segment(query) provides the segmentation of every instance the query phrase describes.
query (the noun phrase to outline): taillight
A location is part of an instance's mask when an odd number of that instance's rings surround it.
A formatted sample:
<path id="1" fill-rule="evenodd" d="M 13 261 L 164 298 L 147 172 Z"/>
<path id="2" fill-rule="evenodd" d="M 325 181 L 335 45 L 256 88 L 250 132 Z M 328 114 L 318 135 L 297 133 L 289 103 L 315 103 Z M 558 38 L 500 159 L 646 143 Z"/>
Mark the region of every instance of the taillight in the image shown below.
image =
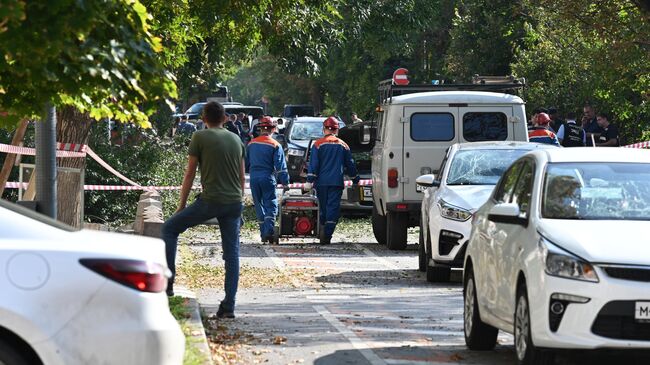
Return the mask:
<path id="1" fill-rule="evenodd" d="M 82 265 L 98 274 L 116 282 L 139 291 L 157 293 L 166 290 L 169 269 L 160 264 L 145 261 L 118 259 L 80 259 L 79 261 Z"/>
<path id="2" fill-rule="evenodd" d="M 395 168 L 389 168 L 388 171 L 387 183 L 389 188 L 394 188 L 398 187 L 398 170 Z"/>

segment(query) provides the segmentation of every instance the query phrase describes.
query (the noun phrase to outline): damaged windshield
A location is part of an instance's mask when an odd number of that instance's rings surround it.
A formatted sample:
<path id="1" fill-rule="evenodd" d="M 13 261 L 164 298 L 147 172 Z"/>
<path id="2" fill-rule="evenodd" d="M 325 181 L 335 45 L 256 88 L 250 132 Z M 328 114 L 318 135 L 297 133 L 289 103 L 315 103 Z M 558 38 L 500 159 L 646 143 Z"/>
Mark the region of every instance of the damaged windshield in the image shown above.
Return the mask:
<path id="1" fill-rule="evenodd" d="M 501 176 L 508 167 L 518 158 L 525 153 L 530 151 L 527 149 L 474 149 L 470 150 L 460 150 L 454 155 L 447 178 L 447 185 L 496 185 Z"/>
<path id="2" fill-rule="evenodd" d="M 601 163 L 563 163 L 549 164 L 546 175 L 542 209 L 543 218 L 562 219 L 591 219 L 650 220 L 650 164 L 644 163 Z"/>

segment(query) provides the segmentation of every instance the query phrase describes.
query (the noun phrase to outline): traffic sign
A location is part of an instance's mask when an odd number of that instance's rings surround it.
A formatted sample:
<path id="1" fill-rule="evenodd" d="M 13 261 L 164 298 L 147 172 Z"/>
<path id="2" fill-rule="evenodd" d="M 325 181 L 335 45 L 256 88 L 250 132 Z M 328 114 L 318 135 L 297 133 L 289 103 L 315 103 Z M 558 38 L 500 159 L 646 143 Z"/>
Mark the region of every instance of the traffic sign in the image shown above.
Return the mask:
<path id="1" fill-rule="evenodd" d="M 409 83 L 408 74 L 408 70 L 404 68 L 398 68 L 398 69 L 394 71 L 392 80 L 394 85 L 398 85 L 402 86 L 410 84 Z"/>

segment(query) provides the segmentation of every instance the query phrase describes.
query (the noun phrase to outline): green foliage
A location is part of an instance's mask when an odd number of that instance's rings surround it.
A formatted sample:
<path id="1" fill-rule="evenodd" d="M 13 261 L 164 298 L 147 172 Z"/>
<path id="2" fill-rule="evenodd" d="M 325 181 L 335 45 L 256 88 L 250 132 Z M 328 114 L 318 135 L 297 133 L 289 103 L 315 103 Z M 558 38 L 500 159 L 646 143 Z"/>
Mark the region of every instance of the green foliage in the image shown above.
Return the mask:
<path id="1" fill-rule="evenodd" d="M 181 138 L 173 140 L 163 140 L 144 130 L 134 128 L 125 132 L 127 142 L 122 147 L 108 144 L 107 127 L 105 123 L 99 123 L 93 127 L 90 144 L 94 151 L 110 165 L 127 177 L 144 186 L 180 186 L 187 161 L 187 138 Z M 141 191 L 90 191 L 85 193 L 85 210 L 86 220 L 104 222 L 114 225 L 118 225 L 133 221 L 137 204 Z M 92 160 L 88 160 L 85 178 L 87 184 L 110 185 L 127 185 L 123 181 L 116 177 Z M 163 206 L 164 216 L 169 217 L 175 211 L 178 204 L 178 191 L 161 191 L 161 195 Z"/>
<path id="2" fill-rule="evenodd" d="M 457 5 L 451 34 L 451 43 L 447 53 L 446 68 L 448 74 L 465 81 L 469 80 L 473 74 L 488 75 L 510 75 L 510 64 L 514 61 L 515 52 L 520 46 L 525 35 L 524 22 L 525 18 L 521 1 L 501 0 L 495 0 L 488 2 L 477 0 L 460 0 Z"/>
<path id="3" fill-rule="evenodd" d="M 516 73 L 527 78 L 529 86 L 526 97 L 528 103 L 537 106 L 557 105 L 561 110 L 580 113 L 585 102 L 595 103 L 598 110 L 613 114 L 613 119 L 621 131 L 623 142 L 632 143 L 650 137 L 650 56 L 650 25 L 632 1 L 544 0 L 531 0 L 528 10 L 531 21 L 527 26 L 529 30 L 526 45 L 518 53 L 512 68 Z"/>
<path id="4" fill-rule="evenodd" d="M 45 103 L 52 102 L 56 105 L 71 105 L 97 119 L 106 118 L 148 126 L 147 114 L 153 113 L 154 101 L 177 95 L 172 75 L 163 69 L 158 54 L 161 50 L 160 40 L 150 32 L 150 16 L 145 8 L 138 0 L 122 1 L 112 0 L 94 1 L 58 0 L 45 2 L 33 1 L 12 1 L 0 3 L 0 14 L 11 13 L 0 29 L 0 48 L 3 52 L 0 62 L 0 109 L 9 113 L 0 117 L 0 124 L 9 125 L 24 117 L 39 116 Z"/>

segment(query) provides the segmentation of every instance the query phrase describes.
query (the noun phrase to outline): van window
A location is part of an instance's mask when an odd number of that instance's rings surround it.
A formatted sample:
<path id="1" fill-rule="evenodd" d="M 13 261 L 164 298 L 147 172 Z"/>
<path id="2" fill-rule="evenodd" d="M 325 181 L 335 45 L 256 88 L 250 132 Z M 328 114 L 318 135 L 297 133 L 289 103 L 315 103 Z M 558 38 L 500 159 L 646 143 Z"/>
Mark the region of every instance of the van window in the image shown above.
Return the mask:
<path id="1" fill-rule="evenodd" d="M 455 135 L 454 126 L 454 118 L 452 114 L 448 113 L 415 113 L 411 115 L 410 126 L 410 133 L 412 141 L 449 141 L 453 140 Z"/>
<path id="2" fill-rule="evenodd" d="M 463 137 L 467 142 L 490 141 L 503 141 L 507 139 L 508 133 L 507 117 L 504 113 L 496 112 L 469 112 L 464 114 L 463 119 Z"/>

